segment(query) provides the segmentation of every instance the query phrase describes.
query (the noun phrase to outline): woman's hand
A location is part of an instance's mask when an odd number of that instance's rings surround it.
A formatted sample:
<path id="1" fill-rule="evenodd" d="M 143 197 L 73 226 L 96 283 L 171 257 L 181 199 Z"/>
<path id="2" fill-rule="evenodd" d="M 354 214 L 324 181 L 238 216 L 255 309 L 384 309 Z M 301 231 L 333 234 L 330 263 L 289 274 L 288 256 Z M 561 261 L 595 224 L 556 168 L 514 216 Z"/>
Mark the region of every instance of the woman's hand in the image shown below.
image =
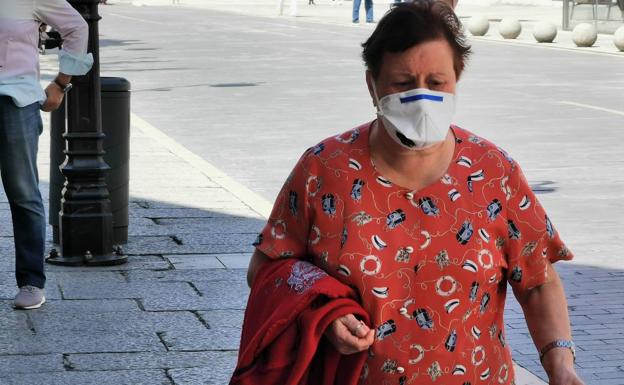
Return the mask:
<path id="1" fill-rule="evenodd" d="M 567 349 L 551 349 L 544 357 L 542 364 L 549 378 L 549 385 L 584 385 L 584 382 L 579 378 L 574 369 L 574 365 L 572 353 Z"/>
<path id="2" fill-rule="evenodd" d="M 363 351 L 369 348 L 374 341 L 374 330 L 369 328 L 365 323 L 357 319 L 353 314 L 348 314 L 333 321 L 325 332 L 325 335 L 336 349 L 339 352 L 344 355 L 347 355 Z"/>
<path id="3" fill-rule="evenodd" d="M 554 370 L 548 373 L 549 379 L 549 385 L 585 385 L 583 381 L 578 377 L 573 368 L 563 367 Z"/>
<path id="4" fill-rule="evenodd" d="M 59 108 L 64 97 L 64 93 L 60 86 L 55 83 L 56 82 L 52 82 L 45 88 L 46 99 L 44 103 L 40 108 L 45 112 L 51 112 Z"/>

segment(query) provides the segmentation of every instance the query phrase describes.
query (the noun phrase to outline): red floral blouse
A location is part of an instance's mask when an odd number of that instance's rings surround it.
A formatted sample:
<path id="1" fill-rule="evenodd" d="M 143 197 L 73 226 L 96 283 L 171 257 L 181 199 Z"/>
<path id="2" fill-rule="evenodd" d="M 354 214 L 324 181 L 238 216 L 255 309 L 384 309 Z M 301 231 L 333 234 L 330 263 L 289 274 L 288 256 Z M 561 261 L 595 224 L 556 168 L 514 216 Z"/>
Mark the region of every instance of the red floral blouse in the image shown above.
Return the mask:
<path id="1" fill-rule="evenodd" d="M 514 384 L 514 375 L 510 351 L 505 342 L 503 316 L 507 282 L 521 292 L 545 282 L 548 262 L 572 258 L 514 160 L 492 143 L 458 127 L 451 127 L 456 139 L 453 161 L 443 178 L 417 192 L 394 184 L 376 171 L 369 154 L 369 123 L 337 136 L 327 139 L 305 152 L 286 181 L 275 203 L 272 214 L 254 246 L 271 258 L 295 258 L 308 259 L 342 282 L 355 288 L 376 329 L 376 338 L 361 376 L 361 384 L 379 385 L 392 384 L 445 385 Z"/>

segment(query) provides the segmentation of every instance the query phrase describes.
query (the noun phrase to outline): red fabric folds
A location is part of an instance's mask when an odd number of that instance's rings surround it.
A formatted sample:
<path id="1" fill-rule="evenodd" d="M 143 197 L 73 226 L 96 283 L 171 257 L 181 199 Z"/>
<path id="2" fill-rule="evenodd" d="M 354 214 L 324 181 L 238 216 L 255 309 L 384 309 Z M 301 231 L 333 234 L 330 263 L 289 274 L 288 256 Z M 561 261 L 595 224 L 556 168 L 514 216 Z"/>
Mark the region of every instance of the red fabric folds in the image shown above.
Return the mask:
<path id="1" fill-rule="evenodd" d="M 341 355 L 323 336 L 325 330 L 335 319 L 351 313 L 370 325 L 367 313 L 358 303 L 356 293 L 350 288 L 328 275 L 321 269 L 305 261 L 293 259 L 284 259 L 265 263 L 258 272 L 248 302 L 243 327 L 237 367 L 229 385 L 356 385 L 366 358 L 366 352 L 350 355 Z"/>

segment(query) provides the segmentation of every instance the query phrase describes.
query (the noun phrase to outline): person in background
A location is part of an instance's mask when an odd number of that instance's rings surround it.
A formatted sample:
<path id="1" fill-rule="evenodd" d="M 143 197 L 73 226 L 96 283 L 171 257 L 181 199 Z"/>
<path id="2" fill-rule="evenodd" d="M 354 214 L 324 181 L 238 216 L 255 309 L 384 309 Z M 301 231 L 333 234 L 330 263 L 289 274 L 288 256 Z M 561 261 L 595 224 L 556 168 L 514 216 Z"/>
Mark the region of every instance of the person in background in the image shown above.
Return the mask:
<path id="1" fill-rule="evenodd" d="M 87 74 L 93 63 L 92 54 L 87 54 L 88 38 L 88 25 L 79 13 L 64 0 L 0 0 L 0 172 L 12 215 L 15 250 L 15 274 L 19 291 L 14 300 L 14 307 L 20 309 L 32 309 L 40 307 L 45 301 L 44 289 L 46 280 L 44 270 L 45 214 L 39 187 L 37 164 L 38 140 L 43 128 L 40 110 L 48 112 L 56 110 L 71 87 L 71 76 Z M 59 52 L 59 72 L 50 84 L 43 90 L 40 84 L 38 49 L 39 27 L 42 22 L 51 26 L 64 38 L 63 48 Z"/>
<path id="2" fill-rule="evenodd" d="M 373 6 L 373 0 L 364 0 L 364 6 L 366 14 L 366 23 L 374 23 Z M 352 23 L 359 23 L 359 13 L 361 2 L 361 0 L 353 0 L 353 8 Z"/>

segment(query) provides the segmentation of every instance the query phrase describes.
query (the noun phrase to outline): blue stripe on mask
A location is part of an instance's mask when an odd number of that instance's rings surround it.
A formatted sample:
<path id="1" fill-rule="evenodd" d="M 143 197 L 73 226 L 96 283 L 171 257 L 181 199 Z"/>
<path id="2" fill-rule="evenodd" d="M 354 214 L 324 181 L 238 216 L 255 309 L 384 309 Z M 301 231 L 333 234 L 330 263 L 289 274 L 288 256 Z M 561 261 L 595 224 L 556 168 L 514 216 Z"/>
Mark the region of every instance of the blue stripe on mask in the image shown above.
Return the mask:
<path id="1" fill-rule="evenodd" d="M 439 96 L 427 94 L 417 94 L 419 95 L 407 96 L 409 97 L 400 98 L 400 101 L 402 104 L 407 103 L 414 101 L 421 100 L 429 100 L 437 102 L 443 102 L 444 97 L 443 96 Z"/>

